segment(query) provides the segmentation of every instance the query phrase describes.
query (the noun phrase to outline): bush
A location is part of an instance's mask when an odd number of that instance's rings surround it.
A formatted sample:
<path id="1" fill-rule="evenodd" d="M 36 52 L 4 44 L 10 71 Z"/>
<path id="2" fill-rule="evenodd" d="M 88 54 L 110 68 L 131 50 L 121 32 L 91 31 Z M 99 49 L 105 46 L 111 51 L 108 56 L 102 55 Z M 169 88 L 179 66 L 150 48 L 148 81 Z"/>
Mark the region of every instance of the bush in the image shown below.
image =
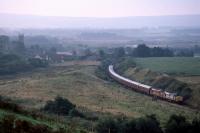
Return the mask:
<path id="1" fill-rule="evenodd" d="M 117 121 L 115 119 L 111 118 L 107 118 L 100 120 L 98 123 L 96 127 L 96 131 L 99 133 L 117 133 L 118 132 L 118 128 Z"/>
<path id="2" fill-rule="evenodd" d="M 8 110 L 19 113 L 24 111 L 23 110 L 23 109 L 15 103 L 14 103 L 9 99 L 4 99 L 4 98 L 0 96 L 0 108 Z"/>
<path id="3" fill-rule="evenodd" d="M 200 119 L 198 120 L 199 119 L 194 119 L 192 122 L 191 129 L 190 133 L 196 133 L 200 131 Z"/>
<path id="4" fill-rule="evenodd" d="M 135 127 L 137 132 L 140 133 L 162 133 L 162 130 L 159 124 L 159 123 L 156 118 L 155 115 L 149 115 L 151 116 L 147 116 L 143 118 L 139 118 L 136 122 L 136 127 Z"/>
<path id="5" fill-rule="evenodd" d="M 84 115 L 82 113 L 75 109 L 72 109 L 70 110 L 68 115 L 72 117 L 84 117 Z"/>
<path id="6" fill-rule="evenodd" d="M 51 113 L 57 114 L 60 115 L 68 115 L 70 110 L 75 109 L 76 106 L 69 101 L 68 99 L 64 99 L 64 98 L 57 96 L 59 97 L 56 97 L 54 101 L 48 101 L 43 110 L 48 112 Z"/>
<path id="7" fill-rule="evenodd" d="M 191 131 L 191 126 L 189 122 L 186 121 L 185 117 L 184 117 L 180 115 L 172 115 L 169 119 L 166 125 L 166 133 L 180 133 L 178 132 L 183 133 L 189 133 L 190 129 Z"/>

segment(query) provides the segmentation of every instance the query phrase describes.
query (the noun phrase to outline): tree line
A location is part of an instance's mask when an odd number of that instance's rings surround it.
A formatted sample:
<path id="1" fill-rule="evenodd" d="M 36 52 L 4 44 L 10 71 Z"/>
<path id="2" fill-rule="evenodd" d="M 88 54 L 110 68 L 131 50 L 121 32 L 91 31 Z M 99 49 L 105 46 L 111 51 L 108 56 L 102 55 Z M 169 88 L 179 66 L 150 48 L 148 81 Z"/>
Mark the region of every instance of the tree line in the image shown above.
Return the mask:
<path id="1" fill-rule="evenodd" d="M 100 49 L 98 55 L 100 60 L 105 60 L 103 59 L 110 58 L 117 59 L 125 56 L 136 57 L 192 57 L 194 56 L 194 52 L 192 50 L 186 49 L 178 49 L 180 50 L 170 48 L 152 47 L 152 48 L 147 46 L 146 44 L 139 44 L 136 48 L 126 47 L 127 48 L 121 47 L 113 48 L 109 50 L 104 50 Z"/>

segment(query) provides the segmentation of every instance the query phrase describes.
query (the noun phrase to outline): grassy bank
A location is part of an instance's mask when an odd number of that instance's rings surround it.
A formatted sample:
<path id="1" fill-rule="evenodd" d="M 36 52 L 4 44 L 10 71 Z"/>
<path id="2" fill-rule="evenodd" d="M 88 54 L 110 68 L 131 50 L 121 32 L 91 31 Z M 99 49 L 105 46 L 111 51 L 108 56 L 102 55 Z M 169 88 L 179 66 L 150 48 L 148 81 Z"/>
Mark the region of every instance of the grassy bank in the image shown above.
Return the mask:
<path id="1" fill-rule="evenodd" d="M 73 103 L 77 105 L 78 109 L 84 112 L 93 112 L 98 115 L 104 114 L 111 115 L 125 115 L 131 117 L 139 117 L 144 116 L 148 114 L 156 114 L 159 120 L 163 123 L 168 119 L 171 114 L 181 114 L 185 116 L 189 119 L 200 117 L 200 113 L 197 111 L 189 108 L 159 100 L 154 102 L 151 97 L 125 89 L 125 88 L 117 83 L 113 82 L 109 82 L 98 78 L 95 74 L 95 70 L 97 66 L 93 64 L 81 65 L 79 62 L 79 64 L 55 66 L 28 74 L 15 76 L 16 77 L 9 77 L 6 79 L 0 81 L 2 83 L 0 86 L 0 95 L 5 96 L 17 101 L 20 104 L 24 106 L 38 109 L 44 106 L 45 102 L 53 99 L 58 95 L 68 99 Z"/>

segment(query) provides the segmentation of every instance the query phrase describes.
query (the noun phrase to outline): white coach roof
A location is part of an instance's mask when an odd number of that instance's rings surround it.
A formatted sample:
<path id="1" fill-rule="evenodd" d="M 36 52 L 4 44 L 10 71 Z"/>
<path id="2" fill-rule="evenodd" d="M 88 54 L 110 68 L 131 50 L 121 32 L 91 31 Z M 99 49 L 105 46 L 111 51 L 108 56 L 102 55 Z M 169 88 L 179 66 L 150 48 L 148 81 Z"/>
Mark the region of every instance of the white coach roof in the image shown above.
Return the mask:
<path id="1" fill-rule="evenodd" d="M 138 82 L 136 82 L 134 81 L 119 75 L 119 74 L 116 73 L 113 68 L 113 65 L 109 65 L 109 72 L 116 77 L 118 77 L 118 78 L 133 84 L 135 84 L 142 87 L 150 89 L 151 87 L 152 86 L 145 85 Z"/>

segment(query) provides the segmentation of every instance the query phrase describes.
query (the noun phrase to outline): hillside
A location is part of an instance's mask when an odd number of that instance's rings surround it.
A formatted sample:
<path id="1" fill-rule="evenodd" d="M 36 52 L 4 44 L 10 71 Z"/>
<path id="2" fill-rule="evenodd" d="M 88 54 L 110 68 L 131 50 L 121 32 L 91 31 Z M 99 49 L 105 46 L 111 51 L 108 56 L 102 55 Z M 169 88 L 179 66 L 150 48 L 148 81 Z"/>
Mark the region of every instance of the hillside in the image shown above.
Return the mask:
<path id="1" fill-rule="evenodd" d="M 28 108 L 32 108 L 39 109 L 44 106 L 45 102 L 53 99 L 58 95 L 68 99 L 73 103 L 76 104 L 78 109 L 82 112 L 91 113 L 98 116 L 107 115 L 123 115 L 136 118 L 149 114 L 156 114 L 158 118 L 162 124 L 168 119 L 171 114 L 181 114 L 185 116 L 189 119 L 200 117 L 200 115 L 198 111 L 190 109 L 190 108 L 167 102 L 163 101 L 153 101 L 151 97 L 138 93 L 129 90 L 118 84 L 119 83 L 105 81 L 97 77 L 94 72 L 97 67 L 98 63 L 94 62 L 72 62 L 65 64 L 59 64 L 55 66 L 52 66 L 47 69 L 43 69 L 39 70 L 29 73 L 12 76 L 8 76 L 1 79 L 0 90 L 0 95 L 6 96 L 19 103 L 19 104 Z"/>
<path id="2" fill-rule="evenodd" d="M 186 58 L 180 57 L 168 58 L 164 57 L 164 58 L 160 57 L 162 58 L 142 58 L 130 59 L 135 62 L 137 67 L 126 67 L 121 73 L 125 76 L 137 81 L 150 85 L 154 86 L 152 87 L 163 89 L 170 92 L 174 92 L 180 94 L 178 95 L 183 95 L 189 98 L 184 102 L 187 104 L 192 107 L 199 108 L 199 100 L 200 102 L 199 95 L 200 97 L 199 88 L 199 73 L 200 75 L 199 68 L 200 65 L 199 58 L 189 58 L 191 57 Z M 119 70 L 124 65 L 122 64 L 126 64 L 126 60 L 125 59 L 118 67 Z"/>

